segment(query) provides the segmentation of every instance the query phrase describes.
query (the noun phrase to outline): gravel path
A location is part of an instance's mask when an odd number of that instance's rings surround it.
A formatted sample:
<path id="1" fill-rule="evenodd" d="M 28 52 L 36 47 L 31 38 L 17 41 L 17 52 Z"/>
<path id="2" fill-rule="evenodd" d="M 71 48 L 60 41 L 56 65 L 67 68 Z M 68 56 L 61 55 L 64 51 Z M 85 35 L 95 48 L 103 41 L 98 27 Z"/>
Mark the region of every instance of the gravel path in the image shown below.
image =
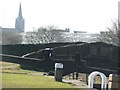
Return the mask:
<path id="1" fill-rule="evenodd" d="M 70 84 L 74 84 L 72 85 L 76 88 L 80 88 L 80 90 L 89 90 L 88 87 L 88 85 L 86 83 L 79 80 L 64 80 L 63 78 L 63 82 Z M 93 88 L 92 90 L 99 90 L 94 88 Z"/>
<path id="2" fill-rule="evenodd" d="M 71 84 L 73 84 L 75 88 L 87 88 L 88 87 L 87 84 L 78 80 L 64 80 L 63 78 L 63 82 Z"/>

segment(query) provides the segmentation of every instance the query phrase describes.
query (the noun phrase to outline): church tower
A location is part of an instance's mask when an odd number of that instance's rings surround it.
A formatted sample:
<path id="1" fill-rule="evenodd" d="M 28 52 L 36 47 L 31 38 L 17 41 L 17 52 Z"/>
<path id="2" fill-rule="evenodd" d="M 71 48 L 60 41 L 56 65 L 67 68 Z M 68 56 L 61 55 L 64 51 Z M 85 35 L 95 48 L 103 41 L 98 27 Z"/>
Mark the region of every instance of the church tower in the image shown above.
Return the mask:
<path id="1" fill-rule="evenodd" d="M 18 31 L 19 32 L 21 33 L 24 32 L 24 22 L 25 24 L 24 19 L 22 16 L 22 13 L 21 2 L 19 8 L 19 13 L 17 19 L 16 17 L 15 27 Z"/>

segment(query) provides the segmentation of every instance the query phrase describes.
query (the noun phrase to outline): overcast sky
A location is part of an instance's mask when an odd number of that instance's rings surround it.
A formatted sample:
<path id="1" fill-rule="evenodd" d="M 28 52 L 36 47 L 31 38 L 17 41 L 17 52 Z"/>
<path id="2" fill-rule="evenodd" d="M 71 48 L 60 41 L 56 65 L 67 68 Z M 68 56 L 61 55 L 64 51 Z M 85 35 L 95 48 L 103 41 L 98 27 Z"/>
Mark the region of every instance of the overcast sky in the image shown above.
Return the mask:
<path id="1" fill-rule="evenodd" d="M 41 26 L 54 25 L 62 29 L 66 28 L 70 28 L 72 32 L 74 30 L 82 31 L 86 31 L 90 33 L 97 33 L 97 32 L 106 30 L 106 27 L 111 25 L 111 20 L 117 20 L 118 14 L 118 1 L 120 0 L 0 0 L 0 26 L 3 27 L 14 28 L 15 26 L 15 20 L 18 15 L 20 1 L 21 3 L 23 16 L 25 20 L 25 31 L 29 31 L 33 30 L 34 27 L 35 29 Z"/>

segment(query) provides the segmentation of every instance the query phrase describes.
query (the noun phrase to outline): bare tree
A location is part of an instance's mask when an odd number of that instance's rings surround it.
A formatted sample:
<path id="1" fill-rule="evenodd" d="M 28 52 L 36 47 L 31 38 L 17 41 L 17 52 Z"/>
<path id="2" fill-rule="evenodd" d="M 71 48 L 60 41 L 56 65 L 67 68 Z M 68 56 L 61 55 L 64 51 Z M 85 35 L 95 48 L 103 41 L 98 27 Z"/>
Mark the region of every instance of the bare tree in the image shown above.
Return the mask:
<path id="1" fill-rule="evenodd" d="M 42 27 L 41 26 L 38 30 L 38 33 L 35 34 L 39 37 L 39 41 L 40 39 L 42 43 L 48 43 L 59 42 L 63 42 L 64 38 L 64 33 L 62 32 L 58 29 L 57 30 L 57 26 L 56 28 L 53 24 L 52 26 Z"/>
<path id="2" fill-rule="evenodd" d="M 52 25 L 53 26 L 47 26 L 43 27 L 43 26 L 37 29 L 38 30 L 33 30 L 36 32 L 29 32 L 25 34 L 24 33 L 24 37 L 25 43 L 33 44 L 46 43 L 60 42 L 64 42 L 65 37 L 64 39 L 65 34 L 64 36 L 64 31 L 60 29 L 59 30 L 56 26 Z"/>
<path id="3" fill-rule="evenodd" d="M 111 22 L 113 23 L 112 26 L 113 27 L 108 27 L 107 30 L 109 31 L 101 32 L 101 33 L 99 37 L 98 36 L 99 41 L 104 42 L 110 44 L 119 45 L 120 43 L 120 35 L 119 37 L 120 33 L 119 26 L 120 25 L 118 21 L 116 22 Z"/>
<path id="4" fill-rule="evenodd" d="M 2 45 L 13 44 L 20 44 L 22 41 L 22 36 L 20 35 L 21 34 L 14 31 L 8 32 L 4 32 L 3 30 L 1 40 L 2 41 Z"/>

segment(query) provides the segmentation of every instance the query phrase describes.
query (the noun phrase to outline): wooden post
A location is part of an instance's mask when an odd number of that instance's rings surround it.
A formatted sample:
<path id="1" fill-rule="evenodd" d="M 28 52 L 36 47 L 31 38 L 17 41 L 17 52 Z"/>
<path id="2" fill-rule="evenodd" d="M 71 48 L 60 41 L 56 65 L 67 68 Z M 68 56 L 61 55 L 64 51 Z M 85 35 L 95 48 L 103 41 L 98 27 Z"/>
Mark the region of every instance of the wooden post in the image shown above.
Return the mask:
<path id="1" fill-rule="evenodd" d="M 76 73 L 76 80 L 78 80 L 78 70 Z"/>
<path id="2" fill-rule="evenodd" d="M 72 74 L 72 78 L 74 81 L 74 71 Z"/>
<path id="3" fill-rule="evenodd" d="M 88 78 L 89 74 L 86 74 L 86 79 L 85 79 L 87 86 L 88 84 Z"/>
<path id="4" fill-rule="evenodd" d="M 79 66 L 80 54 L 81 53 L 76 53 L 75 55 L 76 67 L 76 80 L 78 80 L 78 78 Z"/>
<path id="5" fill-rule="evenodd" d="M 119 90 L 120 88 L 119 89 L 120 81 L 120 76 L 118 75 L 110 74 L 109 77 L 109 81 L 108 86 L 109 90 L 115 90 L 115 89 Z"/>

